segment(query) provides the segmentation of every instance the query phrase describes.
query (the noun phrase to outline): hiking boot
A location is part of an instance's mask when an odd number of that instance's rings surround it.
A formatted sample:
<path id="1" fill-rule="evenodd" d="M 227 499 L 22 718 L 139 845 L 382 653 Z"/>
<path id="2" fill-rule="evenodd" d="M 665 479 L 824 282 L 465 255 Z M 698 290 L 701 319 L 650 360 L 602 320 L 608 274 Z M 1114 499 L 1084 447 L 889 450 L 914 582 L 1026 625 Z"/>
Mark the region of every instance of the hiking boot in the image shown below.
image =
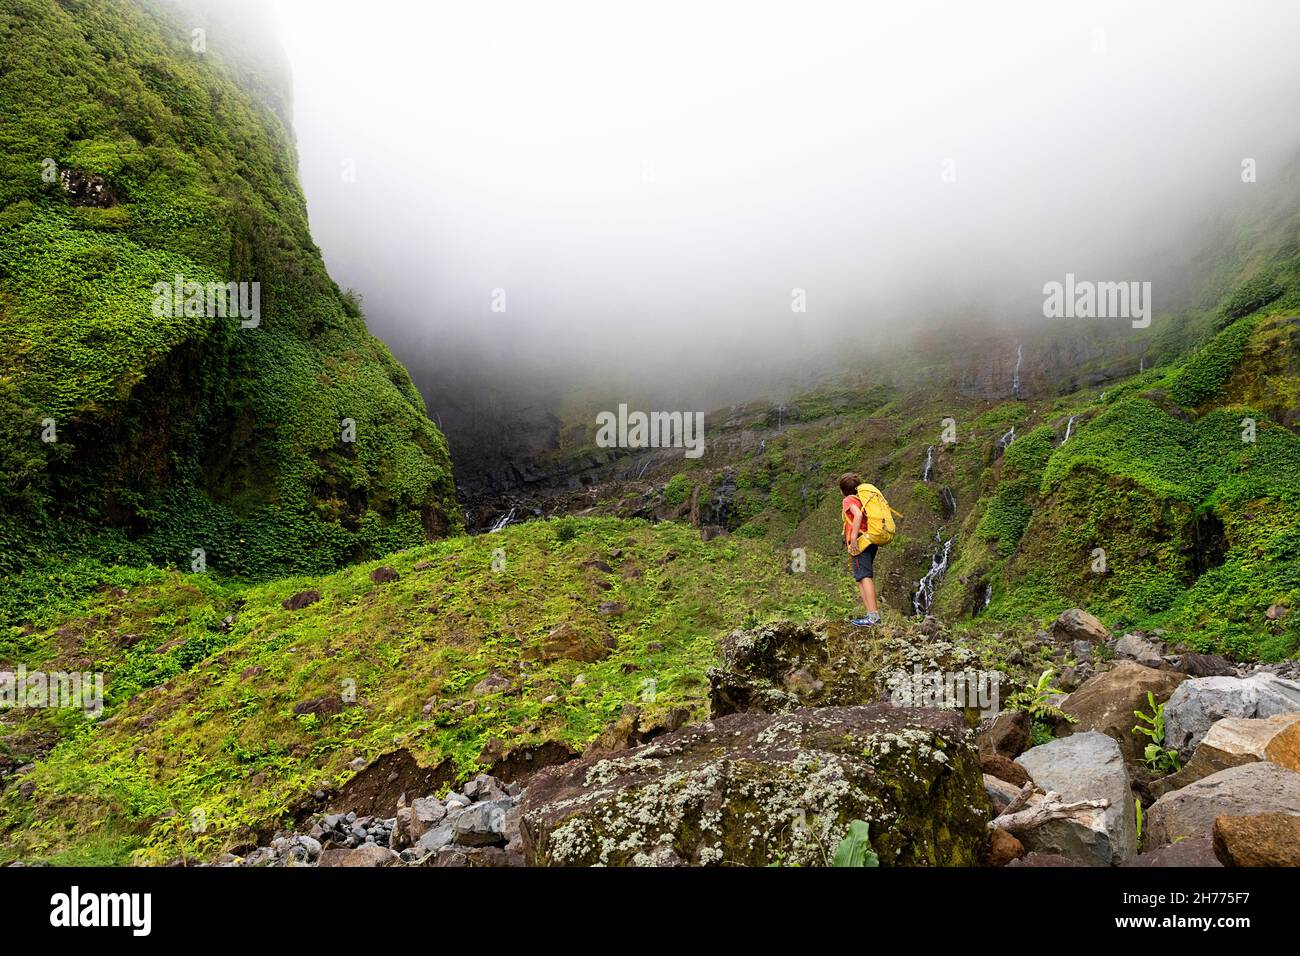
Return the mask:
<path id="1" fill-rule="evenodd" d="M 878 625 L 882 622 L 878 612 L 870 612 L 863 616 L 852 618 L 850 623 L 855 626 L 864 627 L 869 627 Z"/>

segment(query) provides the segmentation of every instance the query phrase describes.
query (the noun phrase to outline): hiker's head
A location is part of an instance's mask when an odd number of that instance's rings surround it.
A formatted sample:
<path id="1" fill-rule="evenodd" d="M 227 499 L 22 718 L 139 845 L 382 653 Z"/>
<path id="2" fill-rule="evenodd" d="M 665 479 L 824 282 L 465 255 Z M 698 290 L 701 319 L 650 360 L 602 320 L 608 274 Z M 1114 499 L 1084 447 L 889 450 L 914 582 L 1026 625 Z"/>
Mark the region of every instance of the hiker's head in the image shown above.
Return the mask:
<path id="1" fill-rule="evenodd" d="M 839 487 L 845 496 L 855 495 L 858 485 L 862 484 L 862 479 L 855 473 L 846 473 L 841 475 L 838 481 Z"/>

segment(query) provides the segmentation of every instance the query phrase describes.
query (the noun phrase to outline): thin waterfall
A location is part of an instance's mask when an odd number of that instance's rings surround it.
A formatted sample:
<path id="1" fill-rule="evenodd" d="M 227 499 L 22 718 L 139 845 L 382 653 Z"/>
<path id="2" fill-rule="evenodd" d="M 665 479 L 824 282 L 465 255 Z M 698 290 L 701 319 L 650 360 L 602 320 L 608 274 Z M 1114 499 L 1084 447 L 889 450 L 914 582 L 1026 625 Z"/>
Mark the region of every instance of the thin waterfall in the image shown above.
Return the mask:
<path id="1" fill-rule="evenodd" d="M 509 511 L 495 522 L 491 528 L 489 533 L 495 533 L 500 531 L 510 523 L 514 518 L 516 514 L 516 508 L 512 506 Z"/>
<path id="2" fill-rule="evenodd" d="M 1063 445 L 1069 441 L 1072 433 L 1072 428 L 1077 416 L 1070 416 L 1067 422 L 1067 428 L 1061 444 Z"/>
<path id="3" fill-rule="evenodd" d="M 930 445 L 927 450 L 925 462 L 923 469 L 922 482 L 929 482 L 932 471 L 934 446 Z"/>
<path id="4" fill-rule="evenodd" d="M 912 599 L 914 613 L 918 616 L 925 616 L 929 614 L 936 590 L 947 569 L 953 541 L 952 537 L 943 542 L 937 532 L 934 540 L 939 547 L 933 555 L 930 569 L 919 582 Z"/>

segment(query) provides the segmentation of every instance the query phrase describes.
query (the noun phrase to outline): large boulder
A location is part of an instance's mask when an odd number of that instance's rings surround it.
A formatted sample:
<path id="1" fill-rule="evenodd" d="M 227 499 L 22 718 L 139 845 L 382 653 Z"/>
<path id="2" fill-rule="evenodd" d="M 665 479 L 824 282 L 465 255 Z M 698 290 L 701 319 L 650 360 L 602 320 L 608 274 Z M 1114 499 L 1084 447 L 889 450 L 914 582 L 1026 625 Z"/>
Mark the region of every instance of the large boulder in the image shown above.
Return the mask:
<path id="1" fill-rule="evenodd" d="M 1058 643 L 1068 643 L 1081 640 L 1094 644 L 1105 643 L 1109 637 L 1109 632 L 1095 616 L 1079 608 L 1072 608 L 1061 613 L 1053 623 L 1051 629 L 1052 636 Z"/>
<path id="2" fill-rule="evenodd" d="M 1228 717 L 1215 722 L 1197 747 L 1191 759 L 1178 771 L 1166 777 L 1153 780 L 1146 784 L 1146 793 L 1152 800 L 1225 769 L 1249 763 L 1267 760 L 1300 773 L 1300 713 L 1273 716 L 1265 719 Z"/>
<path id="3" fill-rule="evenodd" d="M 1098 731 L 1116 740 L 1126 761 L 1132 766 L 1141 761 L 1148 738 L 1134 733 L 1133 728 L 1137 723 L 1135 711 L 1149 712 L 1148 693 L 1153 694 L 1157 703 L 1166 702 L 1180 684 L 1187 679 L 1184 675 L 1125 661 L 1091 678 L 1061 704 L 1061 710 L 1078 719 L 1076 723 L 1067 725 L 1063 733 L 1074 734 Z"/>
<path id="4" fill-rule="evenodd" d="M 1214 723 L 1226 717 L 1263 718 L 1300 710 L 1300 684 L 1260 671 L 1246 678 L 1228 677 L 1210 677 L 1187 680 L 1172 694 L 1165 709 L 1165 746 L 1178 750 L 1184 759 L 1188 759 Z"/>
<path id="5" fill-rule="evenodd" d="M 1065 802 L 1106 799 L 1110 807 L 1048 822 L 1017 835 L 1028 850 L 1065 856 L 1081 864 L 1114 866 L 1135 853 L 1137 844 L 1135 810 L 1128 772 L 1118 743 L 1107 735 L 1096 730 L 1057 739 L 1026 751 L 1015 761 L 1026 769 L 1035 784 L 1044 791 L 1057 791 Z"/>
<path id="6" fill-rule="evenodd" d="M 927 702 L 914 699 L 914 683 L 937 674 L 968 674 L 973 677 L 980 667 L 976 652 L 942 639 L 919 637 L 914 631 L 883 625 L 868 635 L 844 622 L 801 623 L 785 621 L 733 632 L 722 643 L 722 664 L 709 672 L 711 717 L 753 711 L 780 713 L 803 707 L 863 705 L 888 700 L 910 708 Z M 996 701 L 989 700 L 989 712 L 996 709 Z"/>
<path id="7" fill-rule="evenodd" d="M 1224 866 L 1257 866 L 1300 867 L 1300 815 L 1277 813 L 1266 813 L 1252 816 L 1221 816 L 1216 818 L 1213 827 L 1213 847 L 1216 857 Z"/>
<path id="8" fill-rule="evenodd" d="M 824 865 L 854 819 L 868 821 L 871 842 L 883 865 L 977 865 L 985 854 L 989 809 L 972 734 L 955 711 L 880 706 L 801 708 L 786 714 L 736 713 L 666 734 L 653 742 L 613 756 L 586 755 L 579 761 L 541 771 L 529 782 L 522 815 L 523 848 L 531 865 L 766 865 L 770 863 Z"/>
<path id="9" fill-rule="evenodd" d="M 1223 815 L 1246 816 L 1274 812 L 1300 814 L 1300 774 L 1268 762 L 1256 762 L 1226 769 L 1161 797 L 1147 810 L 1143 844 L 1152 848 L 1186 838 L 1196 838 L 1211 834 L 1216 817 Z"/>

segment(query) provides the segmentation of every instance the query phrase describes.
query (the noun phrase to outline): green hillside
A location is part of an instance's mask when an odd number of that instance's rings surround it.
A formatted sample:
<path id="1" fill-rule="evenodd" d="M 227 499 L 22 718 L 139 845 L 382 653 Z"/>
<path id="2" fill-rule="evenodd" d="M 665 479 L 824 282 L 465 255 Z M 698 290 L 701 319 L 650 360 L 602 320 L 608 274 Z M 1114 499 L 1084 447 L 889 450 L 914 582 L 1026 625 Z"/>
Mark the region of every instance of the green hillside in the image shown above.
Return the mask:
<path id="1" fill-rule="evenodd" d="M 406 372 L 366 329 L 356 302 L 329 279 L 309 232 L 291 132 L 274 110 L 235 81 L 216 44 L 238 45 L 240 38 L 214 34 L 212 48 L 195 51 L 189 26 L 164 3 L 3 0 L 0 11 L 0 259 L 0 417 L 5 433 L 0 452 L 0 573 L 13 574 L 68 551 L 114 560 L 189 567 L 198 548 L 209 567 L 248 577 L 317 571 L 455 530 L 459 525 L 447 449 Z M 251 283 L 260 287 L 260 322 L 254 326 L 206 308 L 156 315 L 154 285 L 154 283 Z M 238 75 L 251 89 L 258 77 L 244 63 Z M 356 441 L 344 441 L 345 419 L 353 423 Z"/>

